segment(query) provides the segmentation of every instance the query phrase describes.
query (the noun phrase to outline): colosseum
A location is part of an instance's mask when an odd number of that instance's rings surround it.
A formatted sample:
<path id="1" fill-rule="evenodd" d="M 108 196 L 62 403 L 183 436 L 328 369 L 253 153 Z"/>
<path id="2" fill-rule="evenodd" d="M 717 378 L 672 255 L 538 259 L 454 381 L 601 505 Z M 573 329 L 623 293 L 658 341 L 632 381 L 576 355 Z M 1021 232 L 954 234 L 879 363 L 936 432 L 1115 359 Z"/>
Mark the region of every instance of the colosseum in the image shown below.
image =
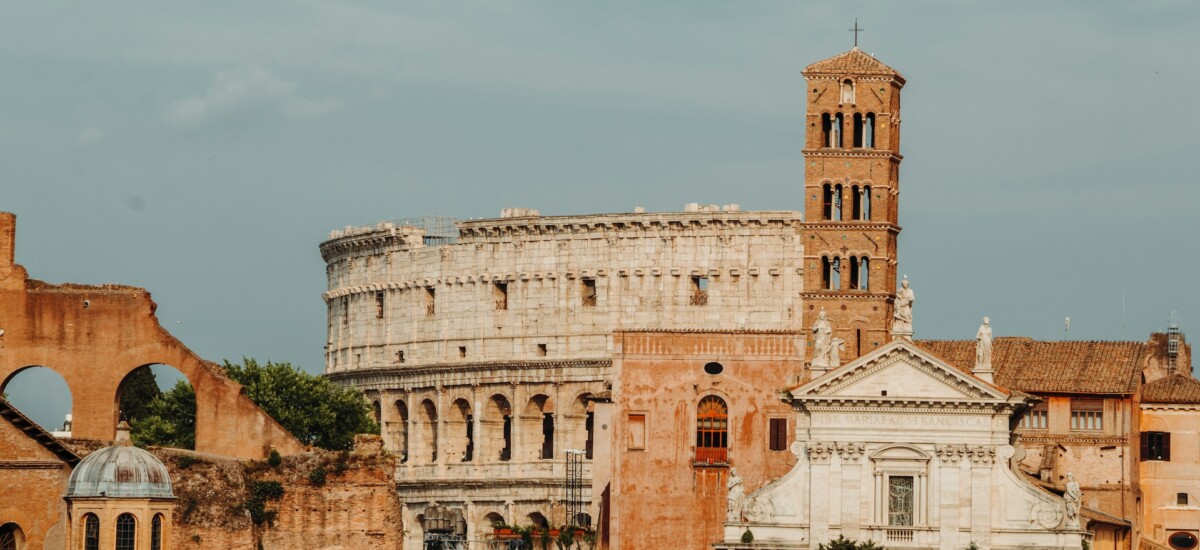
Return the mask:
<path id="1" fill-rule="evenodd" d="M 533 209 L 506 208 L 499 218 L 463 221 L 434 218 L 402 220 L 334 231 L 319 248 L 327 266 L 328 339 L 326 345 L 326 376 L 362 390 L 374 404 L 387 447 L 401 458 L 395 477 L 411 547 L 419 548 L 426 511 L 452 509 L 465 537 L 478 540 L 496 524 L 585 524 L 600 513 L 600 497 L 592 484 L 592 457 L 610 443 L 594 434 L 594 409 L 611 398 L 614 380 L 614 334 L 632 331 L 805 334 L 804 313 L 827 312 L 850 360 L 886 342 L 895 287 L 897 223 L 899 74 L 856 49 L 808 67 L 804 74 L 813 93 L 808 102 L 804 211 L 743 211 L 736 205 L 687 205 L 682 212 L 543 216 Z M 796 354 L 802 363 L 807 352 L 802 342 Z"/>

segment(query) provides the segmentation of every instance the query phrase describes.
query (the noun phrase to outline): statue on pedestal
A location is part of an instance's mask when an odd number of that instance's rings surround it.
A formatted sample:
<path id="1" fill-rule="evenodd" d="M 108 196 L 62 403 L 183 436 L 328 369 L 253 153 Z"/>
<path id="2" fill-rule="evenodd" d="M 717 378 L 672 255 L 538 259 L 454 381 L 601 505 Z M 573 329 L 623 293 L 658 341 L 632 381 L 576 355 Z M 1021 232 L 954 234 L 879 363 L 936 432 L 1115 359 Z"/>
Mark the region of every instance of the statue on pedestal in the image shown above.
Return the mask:
<path id="1" fill-rule="evenodd" d="M 901 287 L 897 292 L 896 298 L 894 304 L 894 310 L 892 330 L 893 338 L 903 338 L 910 339 L 913 333 L 913 322 L 912 309 L 915 298 L 914 292 L 909 287 L 909 280 L 905 277 L 901 283 Z"/>
<path id="2" fill-rule="evenodd" d="M 812 367 L 817 367 L 826 368 L 836 366 L 833 361 L 833 332 L 832 327 L 827 319 L 825 310 L 822 309 L 812 327 L 814 352 L 812 362 Z"/>
<path id="3" fill-rule="evenodd" d="M 1080 529 L 1080 523 L 1079 516 L 1081 505 L 1082 493 L 1079 485 L 1075 480 L 1072 473 L 1067 474 L 1068 481 L 1065 488 L 1064 497 L 1066 508 L 1066 516 L 1064 526 L 1069 529 Z"/>
<path id="4" fill-rule="evenodd" d="M 730 472 L 727 481 L 727 522 L 741 522 L 741 509 L 744 492 L 743 482 L 741 478 L 737 475 L 736 468 L 730 468 Z"/>
<path id="5" fill-rule="evenodd" d="M 983 319 L 983 324 L 979 327 L 976 337 L 976 353 L 975 370 L 980 370 L 987 371 L 992 369 L 992 331 L 989 318 L 985 316 Z"/>

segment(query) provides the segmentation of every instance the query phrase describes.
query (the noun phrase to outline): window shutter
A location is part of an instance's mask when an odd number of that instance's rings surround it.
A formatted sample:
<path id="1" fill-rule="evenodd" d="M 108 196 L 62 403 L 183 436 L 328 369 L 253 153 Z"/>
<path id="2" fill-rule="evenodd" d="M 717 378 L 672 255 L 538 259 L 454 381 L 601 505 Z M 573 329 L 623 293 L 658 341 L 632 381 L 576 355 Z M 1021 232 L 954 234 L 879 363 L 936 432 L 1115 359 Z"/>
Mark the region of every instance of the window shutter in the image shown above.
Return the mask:
<path id="1" fill-rule="evenodd" d="M 1139 455 L 1140 461 L 1145 461 L 1150 459 L 1150 449 L 1149 442 L 1150 432 L 1142 432 L 1140 435 L 1140 450 Z"/>
<path id="2" fill-rule="evenodd" d="M 1162 460 L 1166 461 L 1170 461 L 1171 448 L 1170 439 L 1171 434 L 1168 432 L 1164 432 L 1162 435 Z"/>

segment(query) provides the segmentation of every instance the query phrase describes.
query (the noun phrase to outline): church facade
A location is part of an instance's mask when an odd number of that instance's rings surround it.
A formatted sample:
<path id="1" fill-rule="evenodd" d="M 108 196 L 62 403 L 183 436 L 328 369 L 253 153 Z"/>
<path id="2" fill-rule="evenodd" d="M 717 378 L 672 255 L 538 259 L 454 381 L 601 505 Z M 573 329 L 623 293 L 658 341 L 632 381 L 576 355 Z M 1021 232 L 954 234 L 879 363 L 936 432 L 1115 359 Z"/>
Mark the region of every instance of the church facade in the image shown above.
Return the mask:
<path id="1" fill-rule="evenodd" d="M 1017 468 L 1024 449 L 1013 445 L 1012 421 L 1038 400 L 1033 396 L 1007 390 L 948 364 L 902 338 L 788 391 L 785 397 L 795 410 L 796 440 L 789 449 L 799 460 L 788 474 L 745 496 L 737 473 L 730 473 L 725 541 L 716 548 L 813 548 L 836 537 L 873 541 L 890 548 L 920 548 L 959 549 L 974 544 L 981 548 L 1081 548 L 1085 535 L 1080 522 L 1081 494 L 1076 483 L 1061 497 L 1032 484 Z M 742 544 L 745 533 L 752 533 L 754 544 Z"/>

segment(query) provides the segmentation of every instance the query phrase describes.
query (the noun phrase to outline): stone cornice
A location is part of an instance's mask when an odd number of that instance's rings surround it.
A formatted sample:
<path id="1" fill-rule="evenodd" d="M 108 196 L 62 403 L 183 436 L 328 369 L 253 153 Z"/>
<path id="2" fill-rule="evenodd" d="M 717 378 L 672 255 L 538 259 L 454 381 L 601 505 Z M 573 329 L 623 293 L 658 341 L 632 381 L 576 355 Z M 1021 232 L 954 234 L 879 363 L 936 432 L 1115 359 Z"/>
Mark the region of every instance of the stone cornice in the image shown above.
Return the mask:
<path id="1" fill-rule="evenodd" d="M 681 230 L 703 226 L 724 227 L 759 227 L 769 225 L 790 225 L 800 221 L 802 214 L 798 211 L 730 211 L 708 212 L 633 213 L 625 213 L 567 216 L 545 216 L 514 218 L 497 218 L 458 222 L 461 239 L 515 235 L 551 236 L 628 231 L 644 231 Z"/>
<path id="2" fill-rule="evenodd" d="M 347 296 L 365 294 L 389 290 L 399 290 L 422 289 L 433 286 L 457 284 L 485 284 L 496 282 L 555 280 L 560 278 L 571 280 L 582 277 L 589 278 L 644 276 L 660 277 L 664 275 L 677 276 L 720 276 L 739 277 L 743 275 L 758 276 L 764 273 L 774 276 L 780 275 L 785 269 L 777 266 L 740 266 L 723 269 L 692 267 L 672 267 L 668 268 L 656 267 L 608 269 L 604 268 L 567 271 L 482 273 L 452 276 L 420 278 L 397 281 L 383 281 L 332 289 L 322 293 L 322 299 L 328 303 L 331 300 Z M 797 275 L 802 272 L 801 268 L 796 268 Z"/>
<path id="3" fill-rule="evenodd" d="M 868 149 L 821 148 L 819 149 L 806 149 L 801 152 L 807 158 L 811 157 L 822 158 L 878 158 L 892 160 L 898 163 L 903 160 L 903 156 L 890 150 Z"/>
<path id="4" fill-rule="evenodd" d="M 903 229 L 899 226 L 891 223 L 886 223 L 855 221 L 807 221 L 801 225 L 804 231 L 825 230 L 856 231 L 868 230 L 879 231 L 887 231 L 893 234 L 897 234 Z"/>
<path id="5" fill-rule="evenodd" d="M 804 292 L 800 293 L 801 298 L 805 300 L 834 300 L 839 301 L 892 300 L 895 298 L 895 293 L 858 292 L 837 291 L 822 291 L 818 292 Z"/>
<path id="6" fill-rule="evenodd" d="M 431 483 L 429 479 L 413 480 L 396 480 L 395 485 L 398 490 L 413 489 L 427 492 L 432 488 L 442 484 L 449 489 L 456 491 L 464 489 L 511 488 L 545 487 L 558 489 L 566 486 L 565 480 L 560 476 L 542 478 L 512 478 L 490 477 L 452 478 L 439 478 L 436 483 Z M 585 479 L 585 486 L 589 486 L 590 479 Z"/>
<path id="7" fill-rule="evenodd" d="M 815 412 L 847 412 L 862 413 L 864 408 L 869 408 L 878 413 L 887 414 L 964 414 L 987 415 L 1010 412 L 1015 409 L 1017 404 L 1005 401 L 991 400 L 918 399 L 897 399 L 878 397 L 803 396 L 795 398 L 792 402 L 795 408 Z"/>
<path id="8" fill-rule="evenodd" d="M 414 379 L 420 377 L 435 377 L 448 374 L 459 375 L 469 374 L 483 375 L 495 373 L 499 371 L 504 372 L 503 382 L 515 382 L 512 371 L 524 373 L 563 370 L 607 369 L 611 367 L 611 359 L 592 359 L 592 360 L 510 361 L 434 364 L 430 365 L 363 368 L 327 373 L 321 375 L 335 382 L 351 384 L 362 389 L 370 389 L 371 385 L 384 384 L 390 387 L 396 379 Z"/>
<path id="9" fill-rule="evenodd" d="M 63 469 L 68 465 L 64 462 L 58 461 L 15 460 L 17 461 L 0 461 L 0 470 L 26 469 L 37 470 L 50 470 Z"/>
<path id="10" fill-rule="evenodd" d="M 1139 407 L 1143 410 L 1181 411 L 1193 411 L 1200 410 L 1200 403 L 1182 404 L 1160 403 L 1148 403 L 1142 402 Z"/>
<path id="11" fill-rule="evenodd" d="M 1036 433 L 1018 431 L 1019 439 L 1019 443 L 1034 443 L 1039 444 L 1058 443 L 1069 444 L 1102 445 L 1108 444 L 1115 445 L 1124 445 L 1128 443 L 1128 438 L 1123 436 L 1108 436 L 1098 435 L 1094 436 L 1065 434 L 1034 434 Z"/>

